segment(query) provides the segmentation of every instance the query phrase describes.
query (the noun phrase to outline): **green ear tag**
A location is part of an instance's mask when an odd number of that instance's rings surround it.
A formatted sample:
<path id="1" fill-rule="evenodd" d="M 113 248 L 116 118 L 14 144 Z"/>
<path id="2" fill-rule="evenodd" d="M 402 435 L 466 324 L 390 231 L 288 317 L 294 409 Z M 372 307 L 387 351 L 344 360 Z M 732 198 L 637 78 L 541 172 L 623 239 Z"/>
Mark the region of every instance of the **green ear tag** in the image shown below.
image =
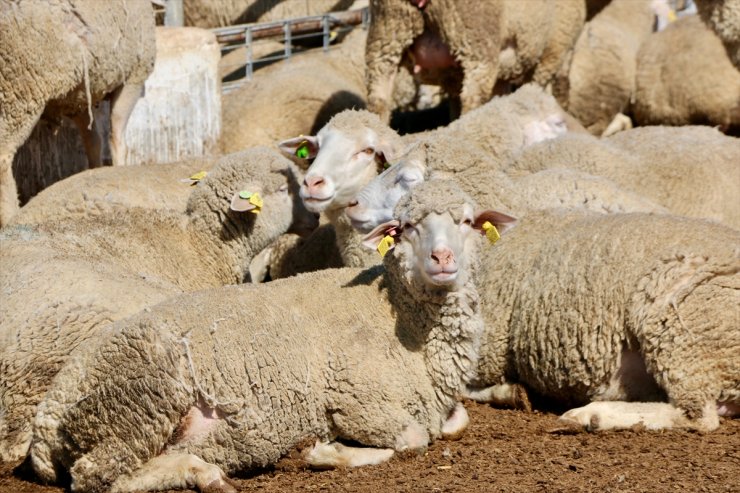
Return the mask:
<path id="1" fill-rule="evenodd" d="M 295 152 L 296 157 L 301 158 L 299 159 L 304 159 L 308 158 L 309 154 L 309 149 L 308 142 L 304 141 L 299 144 L 299 146 Z"/>
<path id="2" fill-rule="evenodd" d="M 252 193 L 248 191 L 240 191 L 239 193 L 239 197 L 242 199 L 249 199 L 252 195 Z"/>

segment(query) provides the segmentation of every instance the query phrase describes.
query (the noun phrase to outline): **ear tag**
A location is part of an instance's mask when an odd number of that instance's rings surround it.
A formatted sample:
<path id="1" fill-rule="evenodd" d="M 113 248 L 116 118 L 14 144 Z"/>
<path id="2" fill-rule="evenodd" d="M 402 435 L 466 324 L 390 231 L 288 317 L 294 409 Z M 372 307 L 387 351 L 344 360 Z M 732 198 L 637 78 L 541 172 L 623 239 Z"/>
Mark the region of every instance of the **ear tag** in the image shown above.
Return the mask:
<path id="1" fill-rule="evenodd" d="M 305 159 L 308 158 L 309 154 L 309 148 L 308 141 L 304 140 L 299 145 L 295 152 L 295 156 L 301 159 Z"/>
<path id="2" fill-rule="evenodd" d="M 390 168 L 391 164 L 387 161 L 383 164 L 384 169 L 386 169 Z"/>
<path id="3" fill-rule="evenodd" d="M 484 231 L 487 238 L 492 245 L 496 243 L 500 239 L 500 235 L 498 231 L 494 225 L 490 221 L 485 221 L 482 226 L 483 231 Z"/>
<path id="4" fill-rule="evenodd" d="M 389 235 L 385 235 L 376 248 L 383 259 L 390 249 L 391 250 L 395 243 L 395 241 L 393 237 Z"/>
<path id="5" fill-rule="evenodd" d="M 250 211 L 255 214 L 258 214 L 263 206 L 263 201 L 259 194 L 260 193 L 253 193 L 249 199 L 249 203 L 255 206 L 255 208 Z"/>
<path id="6" fill-rule="evenodd" d="M 677 15 L 675 10 L 670 8 L 667 17 L 669 22 L 671 23 L 676 21 L 677 19 Z"/>
<path id="7" fill-rule="evenodd" d="M 199 181 L 203 180 L 207 175 L 207 171 L 201 171 L 192 175 L 188 178 L 180 180 L 180 181 L 184 183 L 188 183 L 192 186 L 196 185 Z"/>

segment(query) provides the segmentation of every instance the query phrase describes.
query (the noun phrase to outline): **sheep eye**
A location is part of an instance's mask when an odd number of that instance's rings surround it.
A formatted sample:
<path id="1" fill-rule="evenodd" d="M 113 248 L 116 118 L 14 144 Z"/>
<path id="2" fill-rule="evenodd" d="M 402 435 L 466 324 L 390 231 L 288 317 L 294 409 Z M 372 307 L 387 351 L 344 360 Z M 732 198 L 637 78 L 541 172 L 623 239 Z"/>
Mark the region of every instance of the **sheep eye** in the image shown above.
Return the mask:
<path id="1" fill-rule="evenodd" d="M 471 219 L 464 219 L 462 222 L 462 223 L 467 225 L 472 226 L 473 223 Z"/>
<path id="2" fill-rule="evenodd" d="M 403 227 L 403 231 L 408 233 L 412 233 L 415 231 L 415 227 L 410 223 L 405 223 Z"/>
<path id="3" fill-rule="evenodd" d="M 278 190 L 280 192 L 287 192 L 289 187 L 288 188 L 288 184 L 284 184 L 280 186 Z"/>
<path id="4" fill-rule="evenodd" d="M 375 151 L 374 150 L 372 147 L 364 148 L 362 152 L 368 155 L 374 154 Z"/>

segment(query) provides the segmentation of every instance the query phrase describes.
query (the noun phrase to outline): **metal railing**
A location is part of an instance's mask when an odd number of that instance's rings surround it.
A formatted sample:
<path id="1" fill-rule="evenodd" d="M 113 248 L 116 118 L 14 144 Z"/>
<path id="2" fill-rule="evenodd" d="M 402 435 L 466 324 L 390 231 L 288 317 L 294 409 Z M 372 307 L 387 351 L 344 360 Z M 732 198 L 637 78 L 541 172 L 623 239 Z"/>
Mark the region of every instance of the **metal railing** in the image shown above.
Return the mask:
<path id="1" fill-rule="evenodd" d="M 265 64 L 280 60 L 288 59 L 301 49 L 296 50 L 296 41 L 300 44 L 305 40 L 321 40 L 322 49 L 327 53 L 332 42 L 336 37 L 358 25 L 366 29 L 370 21 L 368 8 L 359 9 L 291 19 L 273 22 L 244 24 L 212 29 L 221 47 L 222 56 L 240 48 L 245 48 L 245 55 L 242 63 L 231 65 L 237 68 L 234 72 L 242 77 L 222 83 L 222 92 L 228 92 L 252 79 L 256 64 Z M 254 47 L 257 40 L 282 40 L 283 48 L 279 53 L 262 56 L 255 58 Z"/>

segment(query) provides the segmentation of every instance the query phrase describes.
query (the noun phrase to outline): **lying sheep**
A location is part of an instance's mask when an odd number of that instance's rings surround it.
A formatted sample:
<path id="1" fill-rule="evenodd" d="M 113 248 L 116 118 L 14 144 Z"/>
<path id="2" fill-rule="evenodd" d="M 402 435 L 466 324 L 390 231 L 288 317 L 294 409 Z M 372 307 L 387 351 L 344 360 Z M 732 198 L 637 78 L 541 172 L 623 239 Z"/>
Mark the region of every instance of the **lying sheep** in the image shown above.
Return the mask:
<path id="1" fill-rule="evenodd" d="M 740 2 L 737 0 L 694 0 L 699 14 L 704 22 L 713 30 L 723 43 L 729 58 L 738 70 L 740 70 Z"/>
<path id="2" fill-rule="evenodd" d="M 95 0 L 63 0 L 50 3 L 38 0 L 20 2 L 1 0 L 0 5 L 0 114 L 0 226 L 6 224 L 19 207 L 15 181 L 12 171 L 12 162 L 17 149 L 24 143 L 43 114 L 53 119 L 66 115 L 74 120 L 80 130 L 90 168 L 101 165 L 101 139 L 92 125 L 92 107 L 105 97 L 111 96 L 111 151 L 114 164 L 121 162 L 123 131 L 131 111 L 143 88 L 143 82 L 153 69 L 155 50 L 154 16 L 149 0 L 99 2 Z"/>
<path id="3" fill-rule="evenodd" d="M 153 165 L 106 167 L 83 171 L 58 182 L 45 189 L 24 205 L 9 223 L 10 225 L 37 224 L 56 221 L 65 218 L 81 218 L 110 212 L 125 207 L 138 207 L 150 209 L 171 210 L 184 213 L 192 189 L 189 185 L 194 182 L 187 179 L 204 171 L 208 172 L 217 160 L 217 157 L 201 157 L 174 163 L 165 163 Z"/>
<path id="4" fill-rule="evenodd" d="M 441 84 L 452 97 L 460 101 L 460 110 L 463 114 L 483 104 L 492 97 L 497 80 L 523 83 L 532 80 L 544 86 L 552 79 L 581 30 L 585 16 L 585 3 L 580 0 L 554 2 L 540 1 L 497 0 L 485 2 L 465 2 L 463 6 L 452 0 L 374 0 L 370 2 L 372 21 L 369 30 L 366 52 L 367 70 L 368 108 L 379 115 L 382 121 L 389 122 L 395 77 L 404 63 L 414 64 L 412 71 L 425 82 Z"/>
<path id="5" fill-rule="evenodd" d="M 638 53 L 634 98 L 632 109 L 636 124 L 643 125 L 665 124 L 672 125 L 706 124 L 719 127 L 726 131 L 732 128 L 740 128 L 740 71 L 731 63 L 719 39 L 695 14 L 675 21 L 664 30 L 647 37 Z"/>
<path id="6" fill-rule="evenodd" d="M 607 139 L 599 139 L 585 135 L 567 135 L 526 148 L 506 169 L 507 175 L 516 176 L 551 168 L 569 168 L 609 179 L 625 190 L 636 193 L 664 207 L 674 214 L 715 220 L 740 229 L 740 208 L 737 201 L 737 184 L 740 180 L 740 139 L 726 136 L 714 129 L 702 126 L 672 127 L 638 127 L 619 133 Z"/>
<path id="7" fill-rule="evenodd" d="M 574 116 L 593 134 L 601 135 L 617 114 L 628 112 L 634 91 L 637 55 L 641 45 L 652 34 L 655 18 L 653 0 L 612 0 L 591 20 L 584 26 L 568 60 L 561 69 L 553 86 L 553 94 L 565 109 Z"/>
<path id="8" fill-rule="evenodd" d="M 378 117 L 366 111 L 348 111 L 338 114 L 315 136 L 301 136 L 283 141 L 278 145 L 286 154 L 293 155 L 302 152 L 306 158 L 314 159 L 307 171 L 301 189 L 301 195 L 310 211 L 325 212 L 335 229 L 340 252 L 346 266 L 367 266 L 377 264 L 377 259 L 362 249 L 360 237 L 354 230 L 344 211 L 360 190 L 384 168 L 386 163 L 401 155 L 405 148 L 419 139 L 448 142 L 465 142 L 468 147 L 480 149 L 494 166 L 502 166 L 524 146 L 561 135 L 573 124 L 554 99 L 537 86 L 530 84 L 521 88 L 513 94 L 496 98 L 453 122 L 449 126 L 419 135 L 410 134 L 401 137 L 380 121 Z M 465 161 L 459 161 L 460 169 L 469 166 Z"/>
<path id="9" fill-rule="evenodd" d="M 397 450 L 423 450 L 432 439 L 458 432 L 467 425 L 465 410 L 455 402 L 475 366 L 479 338 L 483 327 L 474 279 L 480 238 L 473 225 L 484 218 L 496 222 L 503 232 L 513 225 L 509 218 L 473 213 L 473 202 L 457 190 L 440 183 L 418 188 L 398 205 L 397 216 L 407 227 L 395 249 L 385 257 L 385 269 L 345 269 L 317 272 L 260 286 L 235 286 L 180 296 L 110 326 L 95 344 L 80 349 L 58 376 L 37 414 L 32 458 L 35 470 L 44 480 L 54 480 L 62 470 L 69 470 L 73 489 L 80 492 L 149 490 L 190 487 L 211 491 L 231 491 L 225 475 L 270 464 L 307 438 L 320 441 L 305 456 L 314 466 L 359 465 L 385 461 Z M 346 447 L 325 442 L 339 438 L 373 448 Z"/>
<path id="10" fill-rule="evenodd" d="M 396 203 L 413 188 L 426 181 L 436 178 L 451 178 L 481 206 L 505 211 L 518 216 L 533 210 L 557 207 L 564 208 L 574 208 L 606 213 L 627 212 L 642 212 L 667 213 L 666 209 L 634 193 L 621 189 L 610 180 L 569 169 L 546 169 L 539 172 L 512 178 L 489 163 L 485 154 L 469 147 L 466 143 L 456 141 L 429 140 L 419 143 L 394 164 L 365 186 L 347 208 L 346 213 L 357 230 L 366 233 L 383 223 L 391 220 Z M 457 169 L 460 163 L 466 163 L 466 169 Z"/>
<path id="11" fill-rule="evenodd" d="M 268 148 L 256 148 L 222 158 L 209 175 L 192 191 L 185 214 L 169 211 L 129 208 L 84 218 L 63 219 L 34 226 L 21 225 L 5 228 L 0 236 L 0 289 L 2 309 L 0 317 L 0 461 L 15 462 L 25 457 L 31 440 L 30 420 L 53 377 L 74 348 L 95 336 L 106 325 L 181 292 L 244 281 L 250 258 L 291 227 L 316 226 L 315 216 L 307 212 L 297 197 L 299 172 L 291 162 Z M 247 191 L 260 194 L 244 199 Z M 261 194 L 264 208 L 258 205 Z"/>
<path id="12" fill-rule="evenodd" d="M 661 214 L 597 214 L 580 210 L 551 209 L 527 213 L 514 231 L 500 241 L 491 236 L 497 247 L 483 252 L 478 282 L 485 328 L 477 372 L 469 395 L 479 399 L 489 396 L 510 401 L 515 381 L 549 398 L 571 405 L 591 404 L 565 412 L 561 420 L 593 429 L 629 428 L 640 423 L 650 429 L 678 427 L 708 431 L 719 427 L 719 415 L 740 416 L 740 332 L 737 322 L 737 308 L 740 304 L 740 231 L 702 220 Z M 408 228 L 395 219 L 376 228 L 368 237 L 396 236 Z"/>

